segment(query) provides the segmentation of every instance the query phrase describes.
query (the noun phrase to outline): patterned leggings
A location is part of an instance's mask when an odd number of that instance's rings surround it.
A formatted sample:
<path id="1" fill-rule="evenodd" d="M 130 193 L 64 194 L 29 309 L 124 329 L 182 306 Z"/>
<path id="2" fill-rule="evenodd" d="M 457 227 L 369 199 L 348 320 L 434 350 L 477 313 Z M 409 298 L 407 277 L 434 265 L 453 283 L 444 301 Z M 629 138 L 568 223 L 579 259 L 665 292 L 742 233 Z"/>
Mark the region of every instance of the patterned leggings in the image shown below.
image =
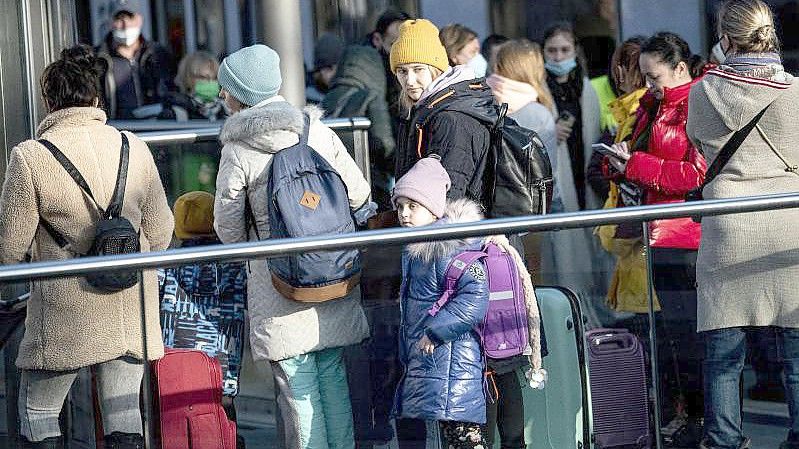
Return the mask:
<path id="1" fill-rule="evenodd" d="M 488 448 L 484 437 L 482 425 L 475 423 L 455 421 L 440 421 L 439 423 L 443 442 L 442 447 L 445 449 L 484 449 Z"/>

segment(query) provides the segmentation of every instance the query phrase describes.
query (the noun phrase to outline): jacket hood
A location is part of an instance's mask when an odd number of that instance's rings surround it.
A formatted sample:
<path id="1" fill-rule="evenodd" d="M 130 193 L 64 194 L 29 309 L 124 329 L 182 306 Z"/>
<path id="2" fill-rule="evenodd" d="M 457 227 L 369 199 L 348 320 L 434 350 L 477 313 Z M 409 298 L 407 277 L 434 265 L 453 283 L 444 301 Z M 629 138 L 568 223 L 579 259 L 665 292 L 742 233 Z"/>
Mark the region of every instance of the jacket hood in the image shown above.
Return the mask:
<path id="1" fill-rule="evenodd" d="M 297 144 L 304 127 L 304 113 L 309 115 L 311 122 L 319 120 L 322 115 L 322 110 L 315 106 L 308 106 L 301 110 L 287 102 L 280 96 L 275 96 L 233 115 L 226 120 L 220 134 L 220 142 L 224 145 L 231 143 L 241 143 L 263 152 L 272 154 Z"/>
<path id="2" fill-rule="evenodd" d="M 448 87 L 465 81 L 472 80 L 477 78 L 474 72 L 470 67 L 463 65 L 448 68 L 442 75 L 437 78 L 423 91 L 418 103 L 420 104 L 425 101 L 426 98 L 434 96 Z"/>
<path id="3" fill-rule="evenodd" d="M 442 241 L 419 242 L 408 245 L 408 253 L 413 258 L 419 258 L 426 262 L 429 262 L 449 255 L 458 248 L 471 245 L 480 240 L 479 238 L 470 238 L 468 239 L 458 239 Z M 479 205 L 475 202 L 465 198 L 452 201 L 448 201 L 444 217 L 434 223 L 433 226 L 461 223 L 467 223 L 479 221 L 484 218 Z"/>
<path id="4" fill-rule="evenodd" d="M 708 71 L 699 87 L 704 90 L 711 106 L 715 109 L 727 128 L 733 130 L 739 129 L 754 118 L 766 105 L 770 104 L 791 87 L 795 78 L 786 72 L 777 80 L 771 80 L 740 75 L 731 70 L 724 70 L 724 66 Z"/>
<path id="5" fill-rule="evenodd" d="M 497 107 L 491 89 L 482 77 L 481 79 L 471 79 L 448 85 L 443 89 L 421 101 L 413 109 L 421 116 L 426 118 L 441 110 L 461 112 L 487 124 L 494 124 L 497 119 Z M 423 118 L 420 123 L 424 122 Z"/>
<path id="6" fill-rule="evenodd" d="M 332 82 L 332 88 L 341 85 L 354 86 L 384 92 L 386 91 L 386 77 L 382 59 L 377 50 L 371 47 L 361 46 L 352 46 L 347 49 L 337 69 L 336 75 Z"/>

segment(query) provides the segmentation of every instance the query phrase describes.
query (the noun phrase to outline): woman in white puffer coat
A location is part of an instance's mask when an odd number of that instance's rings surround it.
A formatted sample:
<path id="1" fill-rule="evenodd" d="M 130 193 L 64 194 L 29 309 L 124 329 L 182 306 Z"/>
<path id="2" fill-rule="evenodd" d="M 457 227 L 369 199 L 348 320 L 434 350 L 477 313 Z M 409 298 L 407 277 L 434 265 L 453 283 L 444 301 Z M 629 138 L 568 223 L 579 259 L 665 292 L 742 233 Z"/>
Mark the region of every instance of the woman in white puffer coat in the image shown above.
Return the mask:
<path id="1" fill-rule="evenodd" d="M 248 285 L 248 304 L 250 316 L 250 339 L 254 360 L 271 362 L 277 389 L 277 403 L 282 415 L 287 448 L 306 448 L 327 441 L 326 447 L 354 448 L 352 415 L 346 376 L 342 359 L 343 347 L 361 342 L 369 335 L 368 325 L 360 303 L 360 289 L 356 287 L 345 298 L 319 303 L 302 303 L 285 298 L 275 288 L 265 260 L 251 261 Z M 215 203 L 215 230 L 225 244 L 268 238 L 270 234 L 267 207 L 268 166 L 274 154 L 298 143 L 305 122 L 304 113 L 310 117 L 308 144 L 338 172 L 347 189 L 351 209 L 356 210 L 369 199 L 370 186 L 335 133 L 319 121 L 321 111 L 314 108 L 298 109 L 277 94 L 281 84 L 278 54 L 265 45 L 256 45 L 239 50 L 226 58 L 220 66 L 219 80 L 226 106 L 233 113 L 222 129 L 220 140 L 223 144 Z M 251 205 L 255 228 L 248 228 L 246 204 Z"/>

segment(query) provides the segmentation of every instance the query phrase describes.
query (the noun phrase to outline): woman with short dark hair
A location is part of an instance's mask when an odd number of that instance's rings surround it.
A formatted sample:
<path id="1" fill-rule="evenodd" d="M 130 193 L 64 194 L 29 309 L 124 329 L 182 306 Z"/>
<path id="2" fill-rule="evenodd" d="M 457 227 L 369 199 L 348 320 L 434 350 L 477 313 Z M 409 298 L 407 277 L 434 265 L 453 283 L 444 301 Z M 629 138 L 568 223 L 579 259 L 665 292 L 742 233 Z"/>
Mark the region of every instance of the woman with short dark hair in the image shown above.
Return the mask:
<path id="1" fill-rule="evenodd" d="M 101 215 L 100 207 L 107 209 L 116 185 L 123 144 L 128 141 L 128 173 L 120 216 L 128 220 L 140 235 L 141 252 L 168 248 L 173 228 L 173 220 L 149 147 L 133 134 L 120 132 L 106 124 L 106 114 L 99 106 L 98 61 L 89 47 L 80 46 L 62 51 L 61 58 L 45 69 L 41 82 L 42 93 L 49 112 L 37 129 L 38 140 L 26 140 L 11 151 L 0 201 L 0 263 L 11 264 L 23 262 L 29 255 L 32 261 L 72 259 L 87 254 L 94 240 L 96 224 Z M 144 307 L 147 320 L 143 322 L 139 285 L 110 294 L 91 286 L 85 278 L 63 278 L 32 281 L 27 308 L 26 326 L 16 363 L 21 372 L 19 410 L 23 448 L 61 448 L 64 444 L 59 425 L 59 412 L 80 368 L 95 366 L 107 449 L 143 447 L 142 424 L 139 401 L 144 359 L 157 359 L 163 355 L 159 321 L 158 287 L 155 271 L 145 271 L 143 275 Z M 79 171 L 93 194 L 96 205 L 43 143 L 44 139 L 56 147 Z"/>
<path id="2" fill-rule="evenodd" d="M 618 157 L 607 156 L 616 180 L 632 187 L 630 197 L 639 199 L 640 204 L 667 204 L 683 202 L 686 194 L 701 184 L 706 170 L 706 160 L 688 138 L 686 132 L 689 92 L 703 73 L 704 63 L 701 58 L 693 54 L 688 44 L 677 34 L 662 31 L 651 37 L 640 48 L 639 65 L 649 91 L 641 98 L 635 128 L 630 138 L 614 145 Z M 659 337 L 660 372 L 666 380 L 663 418 L 674 418 L 668 427 L 678 429 L 674 434 L 675 445 L 682 447 L 697 447 L 702 431 L 703 399 L 701 364 L 702 344 L 696 333 L 696 297 L 695 274 L 697 251 L 701 235 L 700 226 L 689 217 L 650 221 L 648 225 L 654 287 L 660 302 L 665 335 Z M 632 239 L 640 228 L 635 227 L 636 233 L 629 232 L 624 236 Z"/>

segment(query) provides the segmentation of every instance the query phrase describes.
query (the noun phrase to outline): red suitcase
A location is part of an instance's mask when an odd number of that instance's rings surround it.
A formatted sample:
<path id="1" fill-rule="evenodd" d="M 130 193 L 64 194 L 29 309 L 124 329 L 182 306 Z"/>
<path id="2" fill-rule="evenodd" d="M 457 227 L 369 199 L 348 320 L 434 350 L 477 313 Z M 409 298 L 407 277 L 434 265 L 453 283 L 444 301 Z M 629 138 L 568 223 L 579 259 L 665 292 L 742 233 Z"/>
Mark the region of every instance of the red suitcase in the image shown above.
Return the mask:
<path id="1" fill-rule="evenodd" d="M 155 379 L 154 394 L 159 415 L 159 424 L 161 448 L 166 449 L 236 449 L 236 424 L 229 420 L 222 406 L 222 377 L 220 363 L 203 352 L 196 350 L 185 350 L 167 349 L 164 358 L 153 362 L 153 375 Z"/>

